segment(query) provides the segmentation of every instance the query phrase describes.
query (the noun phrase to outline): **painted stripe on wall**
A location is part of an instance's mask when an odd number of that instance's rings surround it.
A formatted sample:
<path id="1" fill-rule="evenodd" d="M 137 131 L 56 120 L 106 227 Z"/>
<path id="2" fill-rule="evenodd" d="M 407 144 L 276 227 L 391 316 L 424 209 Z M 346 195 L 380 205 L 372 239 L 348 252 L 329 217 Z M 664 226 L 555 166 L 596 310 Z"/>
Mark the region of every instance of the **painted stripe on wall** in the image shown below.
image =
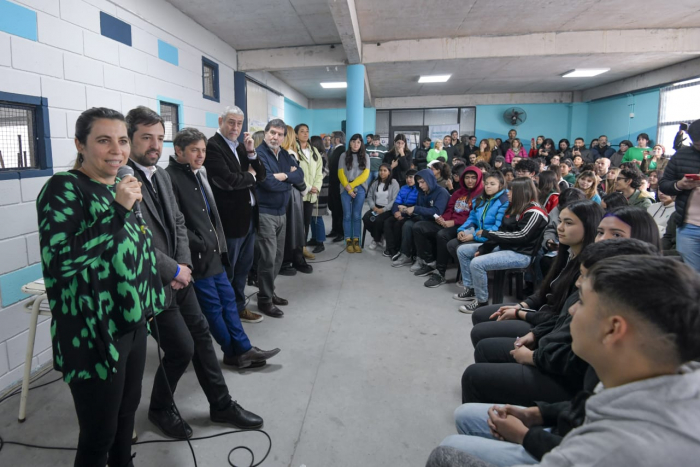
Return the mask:
<path id="1" fill-rule="evenodd" d="M 179 57 L 177 48 L 159 39 L 158 42 L 158 52 L 159 58 L 172 64 L 178 66 L 179 64 Z"/>
<path id="2" fill-rule="evenodd" d="M 215 113 L 210 112 L 206 112 L 206 126 L 210 128 L 218 128 L 219 126 L 218 121 L 219 115 Z"/>
<path id="3" fill-rule="evenodd" d="M 5 0 L 0 0 L 0 30 L 10 34 L 25 38 L 30 40 L 37 41 L 37 16 L 35 11 Z"/>
<path id="4" fill-rule="evenodd" d="M 104 12 L 100 12 L 100 18 L 101 34 L 104 36 L 129 46 L 132 46 L 132 33 L 130 25 Z"/>
<path id="5" fill-rule="evenodd" d="M 31 296 L 21 292 L 21 287 L 26 284 L 43 277 L 41 266 L 39 263 L 26 268 L 11 272 L 0 276 L 0 293 L 2 296 L 2 306 L 5 307 Z"/>

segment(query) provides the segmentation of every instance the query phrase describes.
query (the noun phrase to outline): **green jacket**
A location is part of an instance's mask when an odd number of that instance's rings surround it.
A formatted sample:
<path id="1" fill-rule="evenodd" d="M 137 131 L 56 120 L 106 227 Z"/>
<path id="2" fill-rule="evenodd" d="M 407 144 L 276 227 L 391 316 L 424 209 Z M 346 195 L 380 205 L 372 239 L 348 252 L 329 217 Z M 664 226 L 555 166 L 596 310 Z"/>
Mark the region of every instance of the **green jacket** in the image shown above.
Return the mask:
<path id="1" fill-rule="evenodd" d="M 653 204 L 652 200 L 650 198 L 642 197 L 640 190 L 635 190 L 635 192 L 628 198 L 628 202 L 630 206 L 637 206 L 646 209 Z"/>

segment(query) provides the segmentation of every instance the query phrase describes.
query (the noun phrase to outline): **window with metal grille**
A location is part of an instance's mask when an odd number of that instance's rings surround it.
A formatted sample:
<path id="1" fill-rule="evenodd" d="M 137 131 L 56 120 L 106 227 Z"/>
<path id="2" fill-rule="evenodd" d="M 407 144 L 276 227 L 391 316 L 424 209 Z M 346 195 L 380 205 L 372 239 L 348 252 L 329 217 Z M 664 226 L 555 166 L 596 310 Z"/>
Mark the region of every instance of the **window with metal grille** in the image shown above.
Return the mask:
<path id="1" fill-rule="evenodd" d="M 165 132 L 164 141 L 167 142 L 172 142 L 179 129 L 179 117 L 178 113 L 179 109 L 179 105 L 160 101 L 160 114 L 164 121 Z"/>
<path id="2" fill-rule="evenodd" d="M 35 107 L 30 105 L 23 105 L 4 101 L 0 101 L 0 170 L 38 168 L 37 157 L 37 149 L 36 126 Z"/>
<path id="3" fill-rule="evenodd" d="M 697 78 L 668 86 L 660 89 L 660 103 L 657 141 L 665 147 L 667 156 L 675 154 L 674 146 L 674 142 L 681 123 L 690 123 L 700 118 L 700 106 L 697 105 L 700 101 L 700 78 Z M 690 144 L 687 134 L 682 142 L 685 146 Z"/>
<path id="4" fill-rule="evenodd" d="M 219 89 L 218 64 L 202 56 L 203 89 L 203 97 L 207 99 L 219 102 Z"/>

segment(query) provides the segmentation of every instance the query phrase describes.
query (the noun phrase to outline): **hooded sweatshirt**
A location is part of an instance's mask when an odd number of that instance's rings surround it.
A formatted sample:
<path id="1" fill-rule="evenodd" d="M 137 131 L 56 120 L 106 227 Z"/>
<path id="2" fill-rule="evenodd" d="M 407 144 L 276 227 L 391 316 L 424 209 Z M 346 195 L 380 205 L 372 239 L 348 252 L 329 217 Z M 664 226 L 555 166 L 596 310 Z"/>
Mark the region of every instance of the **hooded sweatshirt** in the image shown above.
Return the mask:
<path id="1" fill-rule="evenodd" d="M 461 225 L 466 221 L 472 209 L 474 199 L 480 195 L 483 191 L 483 173 L 476 166 L 468 166 L 462 173 L 459 179 L 460 187 L 451 195 L 446 208 L 442 216 L 444 220 L 453 220 L 456 225 Z M 475 187 L 469 191 L 464 180 L 465 175 L 470 172 L 476 175 L 477 179 Z"/>
<path id="2" fill-rule="evenodd" d="M 480 230 L 498 230 L 509 205 L 507 190 L 503 189 L 487 200 L 480 198 L 476 200 L 475 205 L 464 224 L 458 228 L 458 231 L 471 231 L 472 234 Z M 474 241 L 481 243 L 485 242 L 487 238 L 474 235 Z"/>
<path id="3" fill-rule="evenodd" d="M 655 203 L 648 207 L 647 210 L 654 219 L 659 228 L 661 237 L 665 234 L 669 218 L 675 213 L 675 202 L 673 202 L 665 206 L 661 203 Z"/>
<path id="4" fill-rule="evenodd" d="M 586 422 L 566 435 L 560 445 L 544 457 L 539 465 L 543 467 L 574 466 L 578 467 L 657 466 L 686 466 L 697 465 L 700 451 L 700 432 L 695 428 L 700 417 L 700 363 L 690 363 L 682 368 L 679 374 L 662 376 L 639 381 L 608 389 L 599 390 L 586 401 Z"/>
<path id="5" fill-rule="evenodd" d="M 449 192 L 444 188 L 439 186 L 435 177 L 431 169 L 425 169 L 417 172 L 416 177 L 421 177 L 428 184 L 429 190 L 427 193 L 418 188 L 418 195 L 416 204 L 414 210 L 414 215 L 420 216 L 421 220 L 434 221 L 434 214 L 441 215 L 444 213 L 450 198 Z"/>

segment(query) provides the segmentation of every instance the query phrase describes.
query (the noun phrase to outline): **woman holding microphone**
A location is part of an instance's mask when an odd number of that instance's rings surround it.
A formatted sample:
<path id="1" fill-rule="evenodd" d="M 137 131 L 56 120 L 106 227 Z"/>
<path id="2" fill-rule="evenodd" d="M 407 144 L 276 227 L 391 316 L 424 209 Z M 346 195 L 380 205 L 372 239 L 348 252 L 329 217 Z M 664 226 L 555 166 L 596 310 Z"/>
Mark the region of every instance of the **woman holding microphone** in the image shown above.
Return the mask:
<path id="1" fill-rule="evenodd" d="M 118 179 L 117 172 L 129 159 L 130 146 L 123 114 L 107 108 L 91 108 L 81 114 L 76 123 L 75 142 L 79 155 L 72 171 L 55 173 L 45 185 L 37 200 L 37 207 L 43 274 L 52 315 L 51 330 L 54 368 L 61 372 L 72 393 L 80 429 L 75 466 L 131 466 L 131 440 L 134 424 L 134 415 L 140 400 L 142 379 L 145 363 L 147 331 L 146 320 L 164 308 L 165 294 L 157 272 L 150 231 L 131 208 L 142 198 L 140 183 L 131 174 Z"/>

